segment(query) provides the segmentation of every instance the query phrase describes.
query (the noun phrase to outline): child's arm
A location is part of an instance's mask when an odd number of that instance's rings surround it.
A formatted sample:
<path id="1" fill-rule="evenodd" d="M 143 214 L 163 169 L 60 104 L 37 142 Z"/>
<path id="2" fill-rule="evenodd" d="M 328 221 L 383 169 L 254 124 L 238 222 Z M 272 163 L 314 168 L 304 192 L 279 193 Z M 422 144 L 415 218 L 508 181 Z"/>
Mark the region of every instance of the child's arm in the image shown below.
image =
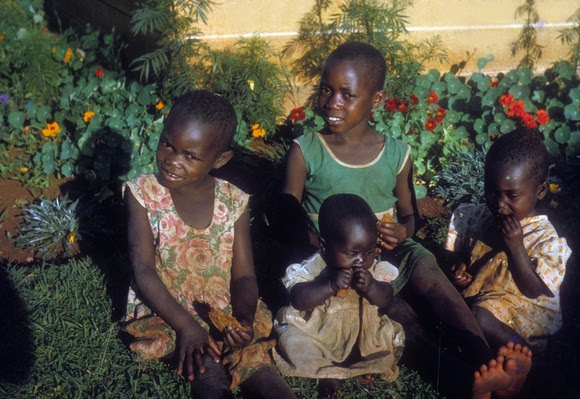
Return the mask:
<path id="1" fill-rule="evenodd" d="M 299 204 L 301 203 L 307 174 L 306 164 L 301 150 L 298 144 L 292 142 L 286 161 L 286 167 L 285 178 L 282 190 L 284 193 L 293 195 L 297 200 Z"/>
<path id="2" fill-rule="evenodd" d="M 381 247 L 388 250 L 392 250 L 406 239 L 413 236 L 415 231 L 415 212 L 416 206 L 413 186 L 412 181 L 412 162 L 410 157 L 409 157 L 400 173 L 396 176 L 396 182 L 394 194 L 397 199 L 396 206 L 398 223 L 393 223 L 381 222 L 378 226 L 380 242 Z"/>
<path id="3" fill-rule="evenodd" d="M 181 375 L 185 366 L 188 379 L 193 381 L 194 375 L 194 366 L 202 374 L 205 370 L 201 354 L 206 353 L 212 357 L 214 361 L 219 362 L 220 351 L 216 343 L 182 306 L 175 300 L 163 283 L 156 271 L 153 235 L 148 222 L 146 211 L 128 189 L 126 195 L 126 203 L 128 210 L 128 232 L 129 250 L 135 283 L 143 300 L 159 316 L 176 332 L 176 350 L 178 358 L 177 371 Z"/>
<path id="4" fill-rule="evenodd" d="M 333 296 L 341 289 L 349 289 L 353 274 L 353 269 L 340 269 L 338 270 L 331 270 L 327 278 L 317 278 L 312 281 L 299 283 L 295 284 L 290 291 L 290 300 L 291 304 L 295 309 L 303 311 L 310 310 L 322 304 L 328 299 Z"/>
<path id="5" fill-rule="evenodd" d="M 442 257 L 443 259 L 441 264 L 446 265 L 450 268 L 444 271 L 448 276 L 452 283 L 458 288 L 462 289 L 469 285 L 472 281 L 472 275 L 466 271 L 467 267 L 465 262 L 462 256 L 457 253 L 453 251 L 447 250 L 442 250 Z"/>
<path id="6" fill-rule="evenodd" d="M 522 294 L 529 298 L 536 298 L 543 294 L 551 296 L 553 295 L 535 272 L 533 264 L 523 243 L 523 230 L 518 220 L 512 215 L 507 215 L 501 219 L 500 225 L 503 241 L 506 247 L 506 255 L 508 256 L 509 268 L 515 282 Z"/>
<path id="7" fill-rule="evenodd" d="M 231 347 L 240 347 L 249 344 L 253 338 L 253 331 L 254 317 L 256 310 L 258 299 L 258 286 L 254 268 L 251 242 L 250 227 L 250 216 L 247 208 L 235 223 L 234 228 L 233 259 L 231 274 L 231 281 L 230 285 L 233 314 L 243 327 L 227 327 L 224 333 L 224 337 L 227 344 Z"/>
<path id="8" fill-rule="evenodd" d="M 361 296 L 367 299 L 369 303 L 380 308 L 385 308 L 391 303 L 393 296 L 393 290 L 391 285 L 386 282 L 377 281 L 368 270 L 358 267 L 354 269 L 353 280 L 353 286 Z"/>

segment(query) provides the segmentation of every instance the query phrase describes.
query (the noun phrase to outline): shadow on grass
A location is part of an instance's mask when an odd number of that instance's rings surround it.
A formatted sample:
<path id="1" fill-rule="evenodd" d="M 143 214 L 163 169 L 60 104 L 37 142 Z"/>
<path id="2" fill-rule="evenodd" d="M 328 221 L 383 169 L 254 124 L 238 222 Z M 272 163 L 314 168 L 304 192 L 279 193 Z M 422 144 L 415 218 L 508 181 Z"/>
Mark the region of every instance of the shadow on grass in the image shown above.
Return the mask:
<path id="1" fill-rule="evenodd" d="M 0 268 L 0 383 L 10 383 L 17 384 L 24 383 L 27 379 L 34 364 L 35 358 L 35 348 L 33 337 L 31 321 L 28 316 L 28 310 L 8 272 L 4 264 Z"/>

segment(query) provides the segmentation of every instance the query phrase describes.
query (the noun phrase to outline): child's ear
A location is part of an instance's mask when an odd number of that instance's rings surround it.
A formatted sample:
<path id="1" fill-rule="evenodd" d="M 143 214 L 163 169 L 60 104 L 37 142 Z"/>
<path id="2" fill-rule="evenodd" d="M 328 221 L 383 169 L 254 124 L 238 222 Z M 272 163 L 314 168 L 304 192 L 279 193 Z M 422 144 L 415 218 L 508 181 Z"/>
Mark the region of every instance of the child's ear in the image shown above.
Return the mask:
<path id="1" fill-rule="evenodd" d="M 537 199 L 540 200 L 544 199 L 545 195 L 546 196 L 548 189 L 548 182 L 546 181 L 539 185 L 537 195 Z"/>
<path id="2" fill-rule="evenodd" d="M 375 108 L 383 106 L 386 100 L 386 96 L 387 94 L 385 90 L 380 90 L 375 93 L 373 101 L 373 108 Z"/>
<path id="3" fill-rule="evenodd" d="M 218 157 L 214 163 L 213 168 L 214 169 L 218 169 L 225 165 L 231 159 L 233 155 L 233 151 L 232 150 L 229 150 L 222 152 Z"/>

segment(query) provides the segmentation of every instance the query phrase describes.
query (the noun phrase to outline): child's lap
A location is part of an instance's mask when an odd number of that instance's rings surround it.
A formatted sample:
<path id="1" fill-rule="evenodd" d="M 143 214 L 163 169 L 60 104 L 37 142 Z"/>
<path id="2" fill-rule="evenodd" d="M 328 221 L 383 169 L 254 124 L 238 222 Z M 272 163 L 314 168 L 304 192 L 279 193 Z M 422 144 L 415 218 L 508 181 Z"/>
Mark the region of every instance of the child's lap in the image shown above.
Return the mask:
<path id="1" fill-rule="evenodd" d="M 425 256 L 429 256 L 433 257 L 433 254 L 419 243 L 410 238 L 406 238 L 391 254 L 386 255 L 385 259 L 398 268 L 398 277 L 391 283 L 395 295 L 400 292 L 407 283 L 412 273 L 415 266 L 419 260 Z"/>

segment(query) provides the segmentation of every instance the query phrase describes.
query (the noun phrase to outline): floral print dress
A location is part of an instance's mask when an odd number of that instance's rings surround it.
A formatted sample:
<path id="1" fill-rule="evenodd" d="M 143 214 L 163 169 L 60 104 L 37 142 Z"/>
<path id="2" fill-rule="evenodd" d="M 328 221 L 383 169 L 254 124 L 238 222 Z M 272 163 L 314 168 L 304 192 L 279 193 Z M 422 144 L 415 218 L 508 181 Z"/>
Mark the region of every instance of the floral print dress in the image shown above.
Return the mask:
<path id="1" fill-rule="evenodd" d="M 222 336 L 211 324 L 207 315 L 208 308 L 221 310 L 231 314 L 230 284 L 234 236 L 234 224 L 244 211 L 249 201 L 249 195 L 230 183 L 216 178 L 213 219 L 206 229 L 195 229 L 185 224 L 176 211 L 169 190 L 160 184 L 154 175 L 144 175 L 129 182 L 125 186 L 146 210 L 154 240 L 156 271 L 166 287 L 178 303 L 186 309 L 205 330 L 209 332 L 216 341 L 222 341 Z M 141 301 L 137 287 L 132 284 L 129 290 L 126 315 L 123 319 L 123 330 L 131 334 L 136 339 L 129 345 L 139 359 L 171 358 L 175 349 L 175 331 Z M 272 327 L 271 313 L 262 301 L 258 301 L 254 324 L 254 341 L 243 349 L 231 350 L 221 344 L 224 350 L 222 360 L 232 378 L 231 388 L 236 387 L 258 369 L 264 366 L 275 367 L 268 352 L 275 342 L 269 338 Z"/>
<path id="2" fill-rule="evenodd" d="M 447 250 L 470 256 L 466 271 L 473 276 L 472 282 L 461 293 L 471 306 L 479 306 L 488 310 L 499 320 L 512 328 L 525 339 L 536 351 L 545 349 L 547 336 L 555 334 L 562 325 L 560 301 L 560 287 L 564 278 L 567 260 L 571 256 L 571 251 L 564 238 L 558 236 L 554 228 L 545 215 L 528 217 L 520 221 L 523 231 L 525 247 L 539 277 L 552 295 L 541 295 L 536 298 L 529 298 L 522 294 L 514 281 L 509 268 L 509 263 L 505 252 L 498 249 L 498 234 L 493 216 L 485 204 L 475 205 L 466 204 L 458 207 L 452 215 L 448 236 L 445 246 Z"/>

